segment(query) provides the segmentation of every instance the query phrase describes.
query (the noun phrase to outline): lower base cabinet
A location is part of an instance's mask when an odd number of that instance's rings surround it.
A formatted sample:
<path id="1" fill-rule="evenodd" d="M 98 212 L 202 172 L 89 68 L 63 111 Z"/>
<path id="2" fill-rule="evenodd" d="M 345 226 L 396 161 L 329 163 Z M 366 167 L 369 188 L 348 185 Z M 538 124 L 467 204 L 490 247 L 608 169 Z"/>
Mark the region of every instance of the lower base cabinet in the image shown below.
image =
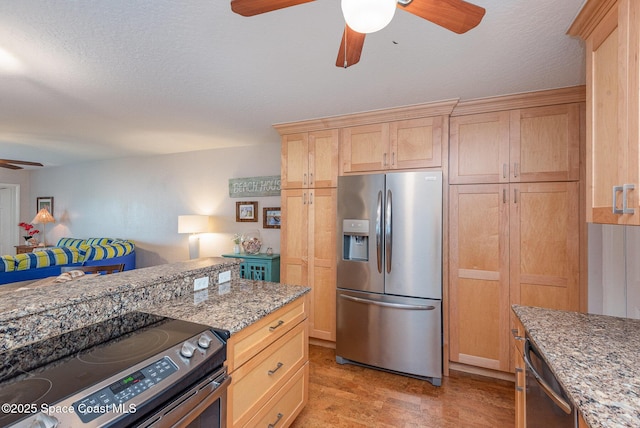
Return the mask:
<path id="1" fill-rule="evenodd" d="M 306 296 L 287 305 L 252 325 L 233 335 L 229 341 L 227 364 L 232 380 L 228 393 L 227 426 L 232 427 L 267 426 L 271 425 L 281 427 L 289 426 L 308 402 L 308 341 L 307 298 Z"/>

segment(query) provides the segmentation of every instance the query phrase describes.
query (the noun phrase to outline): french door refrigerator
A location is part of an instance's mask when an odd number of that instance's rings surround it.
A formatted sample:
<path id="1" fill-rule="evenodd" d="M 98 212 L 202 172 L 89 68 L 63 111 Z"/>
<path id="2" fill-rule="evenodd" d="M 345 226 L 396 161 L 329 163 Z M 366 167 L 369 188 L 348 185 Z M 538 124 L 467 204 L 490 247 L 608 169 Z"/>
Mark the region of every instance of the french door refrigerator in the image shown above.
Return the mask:
<path id="1" fill-rule="evenodd" d="M 442 375 L 442 172 L 408 172 L 338 177 L 337 228 L 338 232 L 336 350 L 336 361 L 341 364 L 356 363 L 427 379 L 439 387 Z"/>

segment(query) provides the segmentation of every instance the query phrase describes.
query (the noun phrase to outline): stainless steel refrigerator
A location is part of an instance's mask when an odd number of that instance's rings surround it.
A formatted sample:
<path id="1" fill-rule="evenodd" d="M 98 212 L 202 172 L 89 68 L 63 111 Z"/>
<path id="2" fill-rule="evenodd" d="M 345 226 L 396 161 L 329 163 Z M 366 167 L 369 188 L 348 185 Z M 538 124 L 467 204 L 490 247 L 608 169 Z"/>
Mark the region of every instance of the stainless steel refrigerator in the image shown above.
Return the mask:
<path id="1" fill-rule="evenodd" d="M 428 379 L 435 385 L 441 385 L 442 368 L 442 172 L 399 172 L 394 173 L 339 177 L 338 182 L 337 320 L 336 359 L 338 363 L 356 363 Z"/>

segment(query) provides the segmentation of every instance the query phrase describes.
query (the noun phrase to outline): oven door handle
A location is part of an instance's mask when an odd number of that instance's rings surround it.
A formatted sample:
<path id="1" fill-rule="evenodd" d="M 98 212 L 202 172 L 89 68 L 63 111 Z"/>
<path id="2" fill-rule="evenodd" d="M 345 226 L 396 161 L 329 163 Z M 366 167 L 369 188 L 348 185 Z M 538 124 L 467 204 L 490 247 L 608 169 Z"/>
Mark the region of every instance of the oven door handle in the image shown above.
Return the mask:
<path id="1" fill-rule="evenodd" d="M 197 417 L 202 411 L 217 400 L 225 397 L 228 387 L 231 382 L 231 377 L 225 373 L 222 377 L 214 375 L 184 393 L 182 398 L 177 400 L 161 410 L 153 416 L 147 418 L 147 424 L 143 423 L 140 427 L 172 427 L 179 423 L 186 425 Z M 206 395 L 202 396 L 203 389 L 207 388 L 209 384 L 216 384 L 215 388 Z M 171 413 L 186 405 L 189 409 L 185 409 L 179 414 L 173 414 Z M 222 407 L 226 406 L 226 401 L 220 406 Z M 226 413 L 223 407 L 221 413 Z"/>
<path id="2" fill-rule="evenodd" d="M 526 340 L 523 354 L 523 358 L 528 370 L 532 373 L 536 381 L 540 386 L 547 396 L 563 411 L 567 414 L 571 414 L 572 409 L 570 405 L 552 389 L 534 368 L 529 356 L 529 352 L 531 351 L 532 347 L 530 341 Z"/>

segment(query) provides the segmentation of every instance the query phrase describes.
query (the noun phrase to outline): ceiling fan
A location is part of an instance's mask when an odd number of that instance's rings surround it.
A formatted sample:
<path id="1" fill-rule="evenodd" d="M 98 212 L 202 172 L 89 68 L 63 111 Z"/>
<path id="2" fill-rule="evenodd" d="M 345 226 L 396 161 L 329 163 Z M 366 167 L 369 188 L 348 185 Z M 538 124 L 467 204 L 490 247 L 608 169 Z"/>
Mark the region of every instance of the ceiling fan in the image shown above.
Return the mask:
<path id="1" fill-rule="evenodd" d="M 465 33 L 479 24 L 485 13 L 485 9 L 462 0 L 369 0 L 348 0 L 342 0 L 342 8 L 347 22 L 342 39 L 335 66 L 346 68 L 357 63 L 360 59 L 366 33 L 374 32 L 384 27 L 391 19 L 396 8 L 413 14 L 459 34 Z M 309 2 L 314 0 L 231 0 L 231 8 L 233 12 L 243 16 L 252 16 Z M 361 27 L 355 25 L 353 19 L 358 19 L 357 14 L 361 12 L 370 12 L 374 3 L 388 3 L 382 7 L 387 7 L 391 1 L 391 9 L 385 18 L 386 22 L 379 28 L 371 30 L 362 30 Z M 351 2 L 361 3 L 354 10 L 349 7 Z M 351 28 L 356 27 L 360 32 Z"/>
<path id="2" fill-rule="evenodd" d="M 22 161 L 18 160 L 0 159 L 0 167 L 15 170 L 23 169 L 23 167 L 18 165 L 35 166 L 43 167 L 43 164 L 36 162 Z"/>

